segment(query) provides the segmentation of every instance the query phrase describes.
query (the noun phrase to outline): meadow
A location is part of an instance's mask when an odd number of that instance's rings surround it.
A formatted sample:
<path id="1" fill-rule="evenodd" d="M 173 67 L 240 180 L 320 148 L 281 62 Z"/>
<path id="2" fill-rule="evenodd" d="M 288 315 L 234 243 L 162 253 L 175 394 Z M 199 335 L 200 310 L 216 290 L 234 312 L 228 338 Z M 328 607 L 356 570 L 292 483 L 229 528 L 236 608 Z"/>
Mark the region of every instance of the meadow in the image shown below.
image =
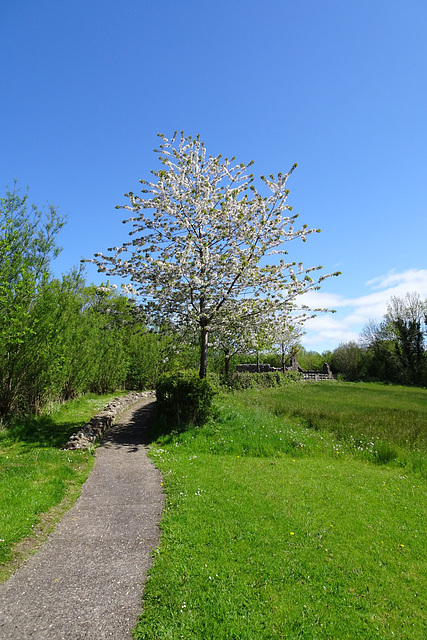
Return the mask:
<path id="1" fill-rule="evenodd" d="M 325 382 L 258 391 L 248 390 L 219 397 L 219 417 L 204 426 L 164 434 L 152 445 L 151 456 L 162 472 L 167 503 L 162 520 L 162 536 L 144 593 L 144 610 L 135 631 L 135 639 L 280 639 L 425 638 L 427 589 L 426 533 L 427 480 L 426 475 L 427 390 L 371 384 Z"/>
<path id="2" fill-rule="evenodd" d="M 62 515 L 76 500 L 93 464 L 92 452 L 67 451 L 63 448 L 69 437 L 112 399 L 112 394 L 102 396 L 88 394 L 75 400 L 53 407 L 43 415 L 16 421 L 0 432 L 0 582 L 5 580 L 29 554 L 37 548 Z"/>

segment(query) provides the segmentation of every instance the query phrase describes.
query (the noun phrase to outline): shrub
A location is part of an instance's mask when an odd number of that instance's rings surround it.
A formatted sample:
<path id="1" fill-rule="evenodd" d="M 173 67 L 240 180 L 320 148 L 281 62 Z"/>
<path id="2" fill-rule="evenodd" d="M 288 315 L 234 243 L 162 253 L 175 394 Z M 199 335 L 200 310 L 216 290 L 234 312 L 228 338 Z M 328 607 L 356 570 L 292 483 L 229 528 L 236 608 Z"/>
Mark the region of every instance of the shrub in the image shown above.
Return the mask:
<path id="1" fill-rule="evenodd" d="M 201 425 L 216 413 L 213 404 L 213 399 L 217 392 L 214 382 L 208 379 L 200 379 L 196 373 L 191 371 L 163 374 L 159 379 L 156 386 L 158 416 L 163 427 L 169 422 L 169 429 L 192 424 Z"/>

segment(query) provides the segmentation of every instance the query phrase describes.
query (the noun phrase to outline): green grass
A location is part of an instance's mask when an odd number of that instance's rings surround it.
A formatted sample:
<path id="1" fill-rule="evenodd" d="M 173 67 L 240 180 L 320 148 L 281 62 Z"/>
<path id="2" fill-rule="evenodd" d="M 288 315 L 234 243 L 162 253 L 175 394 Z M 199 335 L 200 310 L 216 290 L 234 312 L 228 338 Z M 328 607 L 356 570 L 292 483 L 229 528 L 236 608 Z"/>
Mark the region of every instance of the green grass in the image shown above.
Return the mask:
<path id="1" fill-rule="evenodd" d="M 13 423 L 9 428 L 0 431 L 0 581 L 4 581 L 44 538 L 63 512 L 72 504 L 79 494 L 81 486 L 86 479 L 92 466 L 93 457 L 89 452 L 69 451 L 62 449 L 71 434 L 108 403 L 112 395 L 101 396 L 87 395 L 54 409 L 50 414 Z"/>
<path id="2" fill-rule="evenodd" d="M 286 389 L 242 392 L 222 399 L 220 419 L 207 425 L 160 438 L 151 455 L 163 473 L 167 502 L 162 521 L 162 538 L 144 593 L 144 610 L 134 635 L 138 639 L 222 639 L 403 638 L 420 639 L 425 638 L 427 593 L 426 526 L 427 484 L 423 468 L 427 422 L 427 391 L 374 385 L 322 384 L 296 385 Z M 378 441 L 397 455 L 379 459 Z"/>
<path id="3" fill-rule="evenodd" d="M 186 443 L 199 452 L 207 452 L 258 456 L 305 455 L 323 455 L 335 457 L 346 454 L 379 464 L 388 463 L 413 471 L 419 471 L 427 475 L 427 390 L 420 389 L 358 383 L 306 383 L 290 385 L 282 389 L 249 390 L 224 397 L 221 401 L 221 419 L 208 425 L 201 430 L 193 429 L 165 438 L 164 442 Z"/>

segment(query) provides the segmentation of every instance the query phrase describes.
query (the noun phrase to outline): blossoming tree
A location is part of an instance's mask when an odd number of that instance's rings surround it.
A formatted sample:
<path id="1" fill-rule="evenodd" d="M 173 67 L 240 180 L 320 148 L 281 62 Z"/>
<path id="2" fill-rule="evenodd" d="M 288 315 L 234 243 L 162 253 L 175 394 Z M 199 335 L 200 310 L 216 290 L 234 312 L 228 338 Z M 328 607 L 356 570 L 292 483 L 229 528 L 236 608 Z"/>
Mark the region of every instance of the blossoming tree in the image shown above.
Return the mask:
<path id="1" fill-rule="evenodd" d="M 274 254 L 286 255 L 286 243 L 297 238 L 306 241 L 307 236 L 320 230 L 294 226 L 298 216 L 290 213 L 292 208 L 287 204 L 288 190 L 285 184 L 296 165 L 287 173 L 260 177 L 270 195 L 259 194 L 254 182 L 254 176 L 247 171 L 253 163 L 233 164 L 236 160 L 207 155 L 204 143 L 197 137 L 185 136 L 182 131 L 180 138 L 176 134 L 170 139 L 159 133 L 162 142 L 157 151 L 162 167 L 152 172 L 156 181 L 142 180 L 142 195 L 126 194 L 131 203 L 119 207 L 131 211 L 133 216 L 123 222 L 132 222 L 131 240 L 108 250 L 110 255 L 96 254 L 92 260 L 102 272 L 130 280 L 133 290 L 142 297 L 146 313 L 161 320 L 167 318 L 180 327 L 197 327 L 200 338 L 200 378 L 206 377 L 209 332 L 220 324 L 224 309 L 234 307 L 245 300 L 257 300 L 257 313 L 269 316 L 276 308 L 291 312 L 296 303 L 296 298 L 308 290 L 318 288 L 320 283 L 331 274 L 313 277 L 313 273 L 323 267 L 305 268 L 283 258 L 267 261 L 266 256 Z"/>
<path id="2" fill-rule="evenodd" d="M 259 351 L 270 345 L 269 320 L 263 315 L 264 305 L 263 300 L 229 300 L 223 307 L 220 315 L 216 320 L 215 325 L 212 329 L 210 341 L 214 348 L 224 353 L 224 373 L 228 377 L 230 368 L 230 360 L 238 353 L 256 353 L 259 360 Z"/>
<path id="3" fill-rule="evenodd" d="M 305 332 L 303 329 L 304 322 L 310 317 L 304 314 L 298 318 L 291 317 L 287 314 L 280 313 L 271 318 L 271 329 L 270 333 L 271 339 L 271 350 L 281 358 L 281 370 L 285 374 L 286 366 L 286 359 L 293 354 L 295 355 L 297 348 L 300 343 L 301 339 Z"/>

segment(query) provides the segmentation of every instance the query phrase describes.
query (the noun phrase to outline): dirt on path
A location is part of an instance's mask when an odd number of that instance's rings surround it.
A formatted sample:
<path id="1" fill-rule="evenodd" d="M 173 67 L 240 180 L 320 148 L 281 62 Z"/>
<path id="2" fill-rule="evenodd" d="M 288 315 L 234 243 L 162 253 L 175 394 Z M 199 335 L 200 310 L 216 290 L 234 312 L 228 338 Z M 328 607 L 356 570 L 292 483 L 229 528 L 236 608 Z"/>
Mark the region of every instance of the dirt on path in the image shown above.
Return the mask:
<path id="1" fill-rule="evenodd" d="M 148 441 L 147 430 L 153 406 L 152 399 L 143 399 L 124 413 L 96 451 L 95 464 L 78 500 L 62 519 L 38 551 L 4 583 L 0 585 L 0 640 L 131 640 L 131 632 L 141 611 L 141 597 L 147 571 L 151 564 L 152 551 L 158 544 L 160 531 L 158 526 L 163 504 L 161 485 L 161 475 L 147 456 Z"/>

